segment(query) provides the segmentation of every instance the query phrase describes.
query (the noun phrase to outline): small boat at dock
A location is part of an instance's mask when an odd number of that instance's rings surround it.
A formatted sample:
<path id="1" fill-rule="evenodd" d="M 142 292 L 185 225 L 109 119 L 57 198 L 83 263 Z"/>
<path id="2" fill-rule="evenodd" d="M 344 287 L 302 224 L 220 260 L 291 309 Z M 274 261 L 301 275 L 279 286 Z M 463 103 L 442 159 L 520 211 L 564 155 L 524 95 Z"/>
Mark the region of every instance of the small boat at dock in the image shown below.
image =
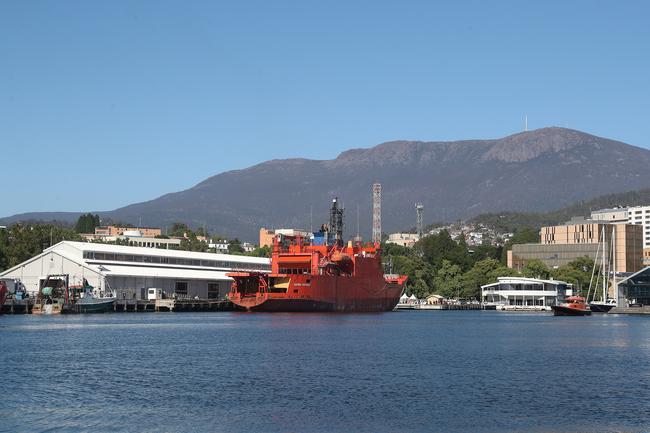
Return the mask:
<path id="1" fill-rule="evenodd" d="M 591 311 L 595 313 L 608 313 L 612 308 L 616 306 L 616 304 L 615 300 L 609 299 L 608 298 L 607 302 L 598 301 L 590 302 L 589 305 Z"/>
<path id="2" fill-rule="evenodd" d="M 2 311 L 2 306 L 3 306 L 7 296 L 8 292 L 7 285 L 3 282 L 5 281 L 0 281 L 0 315 Z"/>
<path id="3" fill-rule="evenodd" d="M 112 296 L 106 296 L 103 292 L 98 294 L 94 288 L 84 278 L 81 285 L 73 285 L 69 287 L 69 300 L 65 305 L 62 312 L 65 313 L 101 313 L 113 311 L 115 307 L 116 298 Z"/>
<path id="4" fill-rule="evenodd" d="M 572 296 L 567 298 L 565 303 L 560 304 L 551 306 L 555 316 L 580 316 L 591 315 L 591 311 L 587 305 L 584 297 L 576 296 Z"/>

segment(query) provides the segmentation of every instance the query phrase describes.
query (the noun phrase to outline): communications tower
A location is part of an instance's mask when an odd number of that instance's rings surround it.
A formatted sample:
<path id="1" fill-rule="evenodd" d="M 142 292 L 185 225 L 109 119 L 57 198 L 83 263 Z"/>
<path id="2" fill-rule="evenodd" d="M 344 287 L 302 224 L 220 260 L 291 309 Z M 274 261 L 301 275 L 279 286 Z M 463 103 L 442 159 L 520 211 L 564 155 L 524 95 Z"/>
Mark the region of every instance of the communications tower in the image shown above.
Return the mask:
<path id="1" fill-rule="evenodd" d="M 373 193 L 373 215 L 372 238 L 372 242 L 376 243 L 380 243 L 382 234 L 381 225 L 381 184 L 376 182 L 373 186 L 372 195 Z"/>
<path id="2" fill-rule="evenodd" d="M 424 207 L 422 203 L 417 203 L 415 204 L 417 217 L 416 224 L 416 231 L 418 236 L 418 240 L 422 238 L 423 230 L 423 211 Z"/>

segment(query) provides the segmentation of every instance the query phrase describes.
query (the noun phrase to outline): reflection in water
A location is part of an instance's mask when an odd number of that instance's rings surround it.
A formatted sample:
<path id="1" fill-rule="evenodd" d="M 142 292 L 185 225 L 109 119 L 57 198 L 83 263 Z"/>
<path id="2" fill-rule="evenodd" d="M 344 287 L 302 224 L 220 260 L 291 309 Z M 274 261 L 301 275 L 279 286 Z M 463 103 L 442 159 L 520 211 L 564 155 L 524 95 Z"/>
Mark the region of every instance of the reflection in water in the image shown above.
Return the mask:
<path id="1" fill-rule="evenodd" d="M 262 431 L 366 432 L 469 431 L 642 431 L 650 425 L 650 374 L 650 318 L 595 315 L 590 317 L 558 318 L 543 314 L 438 311 L 348 315 L 338 314 L 153 313 L 47 317 L 0 316 L 0 361 L 3 367 L 3 403 L 0 407 L 0 431 L 210 431 L 239 432 Z"/>

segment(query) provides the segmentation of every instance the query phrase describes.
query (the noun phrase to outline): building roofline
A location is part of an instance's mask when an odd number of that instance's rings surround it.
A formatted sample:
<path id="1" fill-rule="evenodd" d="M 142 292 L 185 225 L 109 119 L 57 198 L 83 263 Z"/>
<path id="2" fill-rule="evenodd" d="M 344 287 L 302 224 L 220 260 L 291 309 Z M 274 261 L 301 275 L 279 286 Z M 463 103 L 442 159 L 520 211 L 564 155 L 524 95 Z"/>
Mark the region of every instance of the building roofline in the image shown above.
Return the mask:
<path id="1" fill-rule="evenodd" d="M 626 277 L 621 280 L 616 282 L 616 285 L 618 285 L 630 279 L 647 270 L 650 269 L 650 266 L 646 266 L 638 271 Z"/>
<path id="2" fill-rule="evenodd" d="M 487 287 L 496 286 L 502 283 L 504 283 L 510 280 L 513 280 L 517 282 L 527 282 L 525 281 L 533 282 L 537 284 L 553 284 L 555 285 L 564 284 L 568 286 L 572 286 L 572 284 L 566 282 L 561 280 L 545 280 L 533 278 L 525 277 L 497 277 L 498 282 L 488 284 L 481 286 L 482 289 Z"/>
<path id="3" fill-rule="evenodd" d="M 209 260 L 217 260 L 229 262 L 241 262 L 255 264 L 269 264 L 269 258 L 239 255 L 215 253 L 185 251 L 183 250 L 142 247 L 87 242 L 69 241 L 62 241 L 44 250 L 44 252 L 55 249 L 61 245 L 67 245 L 77 250 L 81 253 L 85 251 L 114 252 L 128 254 L 135 254 L 155 256 L 168 256 L 172 255 L 178 257 Z"/>

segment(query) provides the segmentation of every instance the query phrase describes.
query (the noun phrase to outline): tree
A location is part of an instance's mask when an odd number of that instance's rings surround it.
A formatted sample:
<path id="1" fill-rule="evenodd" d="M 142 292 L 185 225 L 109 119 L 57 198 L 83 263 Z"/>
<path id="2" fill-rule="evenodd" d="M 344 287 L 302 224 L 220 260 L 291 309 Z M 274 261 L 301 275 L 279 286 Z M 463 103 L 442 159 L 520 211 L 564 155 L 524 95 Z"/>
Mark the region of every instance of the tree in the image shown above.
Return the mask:
<path id="1" fill-rule="evenodd" d="M 523 228 L 515 232 L 512 237 L 507 241 L 502 250 L 501 259 L 502 263 L 506 264 L 507 258 L 507 251 L 511 250 L 513 245 L 517 244 L 536 243 L 540 243 L 540 238 L 539 231 L 536 229 L 528 227 L 529 228 Z"/>
<path id="2" fill-rule="evenodd" d="M 549 279 L 551 272 L 547 265 L 538 259 L 528 260 L 522 270 L 522 274 L 526 277 L 544 279 Z"/>
<path id="3" fill-rule="evenodd" d="M 23 225 L 18 223 L 0 231 L 0 269 L 4 270 L 12 267 L 26 260 L 39 254 L 45 249 L 63 240 L 81 241 L 82 239 L 75 231 L 51 224 L 45 224 Z"/>
<path id="4" fill-rule="evenodd" d="M 591 278 L 593 272 L 594 278 L 593 285 L 595 285 L 596 278 L 602 278 L 600 275 L 600 266 L 594 266 L 594 261 L 588 257 L 579 257 L 566 265 L 557 269 L 552 272 L 553 278 L 569 283 L 584 296 L 586 296 L 589 289 Z M 594 289 L 592 286 L 592 292 Z"/>
<path id="5" fill-rule="evenodd" d="M 95 228 L 100 225 L 100 219 L 98 215 L 94 215 L 90 213 L 84 214 L 79 217 L 75 226 L 75 231 L 78 233 L 94 233 Z"/>
<path id="6" fill-rule="evenodd" d="M 229 254 L 240 254 L 244 253 L 244 250 L 238 238 L 236 238 L 228 243 L 228 250 Z"/>
<path id="7" fill-rule="evenodd" d="M 252 251 L 246 254 L 247 255 L 255 257 L 265 257 L 270 258 L 271 256 L 271 250 L 270 246 L 266 246 L 262 247 L 258 247 L 256 248 Z"/>
<path id="8" fill-rule="evenodd" d="M 405 252 L 411 255 L 403 255 L 391 256 L 393 268 L 393 273 L 407 275 L 408 279 L 406 285 L 406 291 L 414 295 L 420 299 L 433 292 L 434 288 L 433 281 L 434 283 L 435 273 L 432 266 L 431 266 L 415 255 L 408 252 Z"/>
<path id="9" fill-rule="evenodd" d="M 421 253 L 425 261 L 436 268 L 440 268 L 444 260 L 447 260 L 458 265 L 463 269 L 468 269 L 471 265 L 471 261 L 467 245 L 462 236 L 459 242 L 454 241 L 447 230 L 442 230 L 439 234 L 428 236 L 421 240 L 416 246 Z"/>
<path id="10" fill-rule="evenodd" d="M 440 267 L 436 273 L 435 284 L 436 293 L 437 293 L 447 298 L 457 298 L 461 296 L 462 288 L 462 282 L 461 280 L 462 274 L 460 266 L 454 264 L 448 260 L 444 259 L 442 262 Z"/>
<path id="11" fill-rule="evenodd" d="M 191 231 L 187 225 L 183 223 L 179 222 L 174 222 L 168 231 L 168 236 L 182 237 L 187 234 Z"/>
<path id="12" fill-rule="evenodd" d="M 519 274 L 516 270 L 505 267 L 497 260 L 493 258 L 489 258 L 476 262 L 472 268 L 463 275 L 462 280 L 462 296 L 466 298 L 480 298 L 481 286 L 491 283 L 496 282 L 498 277 L 513 276 Z"/>

